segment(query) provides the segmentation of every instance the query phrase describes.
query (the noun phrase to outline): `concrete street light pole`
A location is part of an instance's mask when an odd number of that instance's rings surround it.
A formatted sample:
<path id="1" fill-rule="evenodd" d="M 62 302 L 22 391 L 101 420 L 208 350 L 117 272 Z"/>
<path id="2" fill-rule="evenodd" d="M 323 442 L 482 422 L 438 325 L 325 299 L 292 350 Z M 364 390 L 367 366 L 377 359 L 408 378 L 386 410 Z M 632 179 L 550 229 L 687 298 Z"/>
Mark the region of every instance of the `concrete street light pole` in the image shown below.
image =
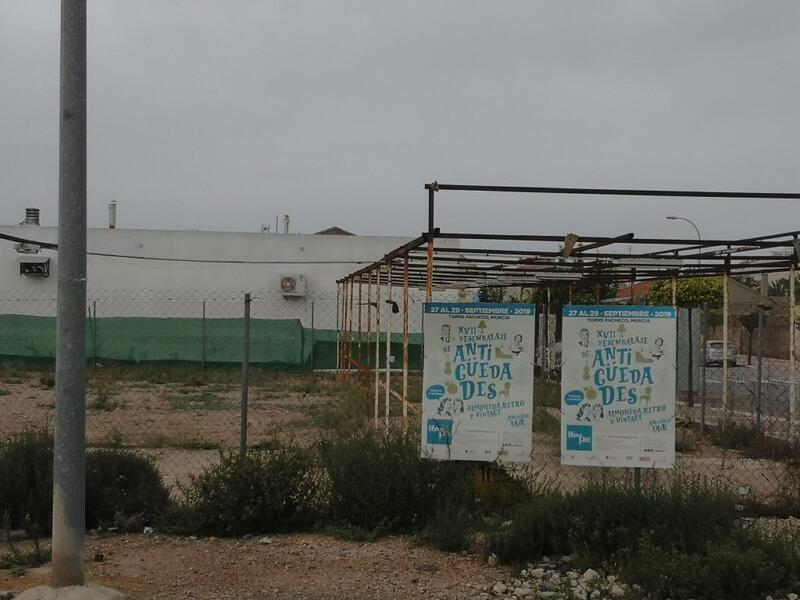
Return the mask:
<path id="1" fill-rule="evenodd" d="M 86 98 L 87 91 L 86 64 L 86 0 L 61 0 L 61 68 L 59 129 L 59 251 L 57 293 L 57 345 L 56 358 L 52 547 L 52 582 L 54 587 L 83 585 L 85 581 L 84 559 L 85 545 L 85 388 L 86 366 L 85 339 L 86 273 Z"/>

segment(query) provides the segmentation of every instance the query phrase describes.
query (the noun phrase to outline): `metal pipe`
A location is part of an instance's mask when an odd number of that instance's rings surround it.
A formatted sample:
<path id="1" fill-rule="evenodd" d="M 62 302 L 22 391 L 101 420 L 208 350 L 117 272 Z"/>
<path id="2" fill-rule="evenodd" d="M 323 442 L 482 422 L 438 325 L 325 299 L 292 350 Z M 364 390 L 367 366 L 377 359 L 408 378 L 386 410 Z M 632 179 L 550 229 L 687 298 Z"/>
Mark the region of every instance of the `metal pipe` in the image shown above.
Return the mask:
<path id="1" fill-rule="evenodd" d="M 376 332 L 375 355 L 375 376 L 374 383 L 375 387 L 374 396 L 374 425 L 377 430 L 379 423 L 379 402 L 380 380 L 380 343 L 381 321 L 381 272 L 382 268 L 379 264 L 377 268 L 376 284 Z"/>
<path id="2" fill-rule="evenodd" d="M 370 348 L 372 328 L 372 275 L 371 271 L 368 275 L 367 284 L 367 326 L 366 347 L 367 353 L 366 362 L 367 370 L 369 371 L 371 364 L 371 355 Z"/>
<path id="3" fill-rule="evenodd" d="M 52 583 L 54 587 L 83 585 L 85 581 L 85 442 L 86 420 L 85 396 L 86 388 L 85 332 L 86 280 L 86 102 L 87 91 L 86 66 L 86 0 L 61 0 L 61 40 L 59 138 L 59 257 L 57 291 L 57 346 L 56 351 L 52 547 Z"/>
<path id="4" fill-rule="evenodd" d="M 407 431 L 408 425 L 408 381 L 409 359 L 409 273 L 408 269 L 409 263 L 407 252 L 404 256 L 403 291 L 403 385 L 402 389 L 403 409 L 403 423 L 404 431 Z"/>
<path id="5" fill-rule="evenodd" d="M 722 405 L 728 412 L 728 417 L 731 417 L 732 408 L 728 402 L 728 362 L 727 358 L 728 348 L 728 340 L 729 336 L 728 331 L 729 295 L 729 273 L 727 269 L 723 272 L 723 341 L 722 364 L 723 370 L 722 393 Z"/>
<path id="6" fill-rule="evenodd" d="M 390 397 L 391 389 L 390 385 L 391 363 L 391 323 L 393 311 L 392 308 L 392 262 L 387 263 L 387 303 L 389 307 L 387 311 L 386 324 L 386 355 L 385 359 L 386 363 L 385 368 L 385 427 L 388 432 L 390 421 Z"/>
<path id="7" fill-rule="evenodd" d="M 704 302 L 702 316 L 702 326 L 703 332 L 701 338 L 701 342 L 702 354 L 698 353 L 698 359 L 701 360 L 701 384 L 702 388 L 701 421 L 701 431 L 705 433 L 706 427 L 707 383 L 706 358 L 706 345 L 708 337 L 708 304 Z"/>
<path id="8" fill-rule="evenodd" d="M 789 321 L 790 333 L 789 364 L 790 362 L 789 393 L 789 410 L 790 436 L 793 441 L 795 437 L 796 409 L 795 395 L 796 393 L 795 352 L 796 338 L 795 323 L 796 315 L 795 280 L 796 276 L 795 269 L 795 260 L 794 258 L 790 270 L 789 284 L 790 290 L 790 317 Z"/>
<path id="9" fill-rule="evenodd" d="M 247 451 L 247 439 L 249 388 L 249 363 L 250 341 L 250 326 L 251 294 L 246 292 L 244 300 L 244 323 L 243 344 L 242 367 L 242 389 L 240 423 L 240 454 L 244 456 Z"/>
<path id="10" fill-rule="evenodd" d="M 358 364 L 359 369 L 363 368 L 362 332 L 362 310 L 363 306 L 362 297 L 362 283 L 359 279 L 358 286 L 358 323 L 357 342 Z"/>
<path id="11" fill-rule="evenodd" d="M 758 320 L 757 325 L 758 329 L 757 348 L 757 368 L 756 391 L 756 427 L 758 432 L 761 433 L 762 421 L 761 415 L 762 409 L 762 386 L 763 346 L 762 342 L 763 338 L 763 329 L 764 313 L 763 309 L 760 305 L 758 308 Z"/>
<path id="12" fill-rule="evenodd" d="M 355 292 L 353 280 L 351 278 L 349 286 L 349 306 L 348 313 L 349 317 L 348 330 L 348 377 L 352 376 L 354 357 L 353 332 L 353 319 L 354 315 L 353 306 Z"/>
<path id="13" fill-rule="evenodd" d="M 336 313 L 336 326 L 337 334 L 336 338 L 337 348 L 337 362 L 336 367 L 337 373 L 340 372 L 341 366 L 341 335 L 340 318 L 341 314 L 340 295 L 340 286 L 337 281 Z"/>
<path id="14" fill-rule="evenodd" d="M 573 195 L 597 195 L 676 197 L 766 199 L 800 199 L 800 193 L 766 193 L 758 192 L 708 191 L 666 190 L 640 189 L 600 188 L 550 187 L 465 185 L 461 184 L 448 184 L 433 183 L 424 185 L 427 190 L 435 187 L 438 191 L 475 191 L 521 193 L 562 194 Z"/>

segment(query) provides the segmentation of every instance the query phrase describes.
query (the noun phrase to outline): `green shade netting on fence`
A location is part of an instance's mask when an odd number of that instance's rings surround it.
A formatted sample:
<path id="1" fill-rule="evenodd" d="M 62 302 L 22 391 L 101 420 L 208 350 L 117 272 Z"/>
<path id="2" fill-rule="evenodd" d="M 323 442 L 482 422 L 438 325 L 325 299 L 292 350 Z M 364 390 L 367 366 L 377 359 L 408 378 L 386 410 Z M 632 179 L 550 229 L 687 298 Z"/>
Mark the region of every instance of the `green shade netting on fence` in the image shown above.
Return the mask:
<path id="1" fill-rule="evenodd" d="M 211 364 L 227 364 L 240 363 L 242 358 L 244 325 L 243 319 L 151 318 L 146 317 L 105 317 L 87 321 L 86 341 L 87 357 L 103 361 L 136 362 L 205 362 Z M 253 364 L 290 369 L 302 368 L 333 369 L 337 367 L 337 332 L 333 330 L 304 328 L 299 320 L 280 320 L 252 319 L 250 331 L 250 360 Z M 55 356 L 56 318 L 16 315 L 0 315 L 0 357 L 36 360 L 53 360 Z M 410 334 L 409 360 L 411 369 L 421 369 L 421 334 Z M 393 333 L 391 347 L 395 367 L 402 367 L 402 336 Z M 361 347 L 364 359 L 374 363 L 375 347 L 363 341 Z M 385 340 L 381 347 L 381 363 L 385 365 Z M 357 341 L 353 340 L 353 352 L 357 356 Z"/>

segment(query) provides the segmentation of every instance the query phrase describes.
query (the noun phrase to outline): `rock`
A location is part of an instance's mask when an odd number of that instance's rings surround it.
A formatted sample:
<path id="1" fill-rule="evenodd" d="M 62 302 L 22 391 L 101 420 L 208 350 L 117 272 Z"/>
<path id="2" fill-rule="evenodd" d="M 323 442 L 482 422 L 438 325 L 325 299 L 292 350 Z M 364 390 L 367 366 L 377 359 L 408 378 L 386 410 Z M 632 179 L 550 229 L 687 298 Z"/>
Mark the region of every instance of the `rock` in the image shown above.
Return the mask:
<path id="1" fill-rule="evenodd" d="M 260 539 L 258 543 L 262 545 L 268 545 L 273 543 L 273 538 L 269 537 L 264 537 Z"/>
<path id="2" fill-rule="evenodd" d="M 787 596 L 787 600 L 798 600 L 799 597 L 798 594 L 794 593 L 789 593 Z"/>
<path id="3" fill-rule="evenodd" d="M 598 572 L 590 568 L 585 571 L 581 577 L 581 581 L 586 583 L 591 582 L 598 580 L 600 576 Z"/>
<path id="4" fill-rule="evenodd" d="M 74 586 L 59 588 L 54 588 L 47 586 L 41 586 L 29 589 L 17 596 L 15 600 L 127 600 L 127 596 L 121 593 L 111 589 L 93 584 L 89 584 L 82 586 Z"/>
<path id="5" fill-rule="evenodd" d="M 100 553 L 96 553 L 94 556 L 94 562 L 103 562 L 104 560 L 104 555 Z M 1 596 L 0 596 L 1 599 L 3 597 Z"/>
<path id="6" fill-rule="evenodd" d="M 606 578 L 608 582 L 612 584 L 616 582 L 617 581 L 617 577 L 613 575 L 610 575 Z"/>
<path id="7" fill-rule="evenodd" d="M 594 599 L 602 597 L 601 596 L 601 591 L 596 589 L 592 591 L 590 595 L 590 598 Z"/>
<path id="8" fill-rule="evenodd" d="M 555 598 L 558 594 L 557 592 L 553 591 L 541 591 L 543 592 L 539 592 L 538 597 L 541 599 L 546 599 Z"/>
<path id="9" fill-rule="evenodd" d="M 558 591 L 559 587 L 557 584 L 550 581 L 542 581 L 539 585 L 539 591 Z"/>
<path id="10" fill-rule="evenodd" d="M 610 591 L 612 598 L 618 599 L 625 598 L 626 594 L 625 590 L 620 586 L 618 584 L 614 583 L 611 588 Z"/>
<path id="11" fill-rule="evenodd" d="M 527 569 L 523 569 L 520 573 L 521 577 L 525 578 L 528 576 L 528 572 Z"/>
<path id="12" fill-rule="evenodd" d="M 573 555 L 565 555 L 561 557 L 560 562 L 565 565 L 570 564 L 574 562 L 575 558 Z"/>
<path id="13" fill-rule="evenodd" d="M 519 598 L 526 597 L 532 594 L 532 590 L 529 588 L 527 588 L 518 587 L 514 589 L 514 595 L 515 595 Z"/>
<path id="14" fill-rule="evenodd" d="M 10 600 L 14 597 L 14 593 L 9 591 L 0 591 L 0 600 Z"/>
<path id="15" fill-rule="evenodd" d="M 497 564 L 497 556 L 493 553 L 488 556 L 487 560 L 487 564 L 492 567 L 496 566 Z"/>
<path id="16" fill-rule="evenodd" d="M 153 527 L 149 526 L 145 526 L 147 527 L 144 527 L 143 532 L 145 534 L 153 534 L 154 532 L 154 531 Z"/>
<path id="17" fill-rule="evenodd" d="M 546 572 L 544 568 L 536 568 L 534 569 L 533 569 L 529 572 L 532 577 L 536 579 L 543 579 L 545 575 Z"/>
<path id="18" fill-rule="evenodd" d="M 493 586 L 492 590 L 492 594 L 493 593 L 496 595 L 500 595 L 505 594 L 508 588 L 503 582 L 498 582 Z"/>

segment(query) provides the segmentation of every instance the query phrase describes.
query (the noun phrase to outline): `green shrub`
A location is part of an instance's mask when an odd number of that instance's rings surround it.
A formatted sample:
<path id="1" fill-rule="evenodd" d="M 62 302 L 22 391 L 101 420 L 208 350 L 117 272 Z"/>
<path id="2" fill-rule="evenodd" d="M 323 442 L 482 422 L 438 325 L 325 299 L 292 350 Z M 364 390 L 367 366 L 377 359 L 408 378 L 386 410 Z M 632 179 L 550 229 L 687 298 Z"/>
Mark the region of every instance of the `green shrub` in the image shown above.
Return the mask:
<path id="1" fill-rule="evenodd" d="M 545 555 L 558 555 L 571 553 L 573 549 L 570 533 L 570 507 L 566 497 L 559 494 L 548 494 L 534 497 L 512 510 L 507 521 L 497 523 L 490 531 L 487 537 L 487 550 L 493 553 L 501 560 L 507 562 L 520 562 L 537 559 Z"/>
<path id="2" fill-rule="evenodd" d="M 326 497 L 328 517 L 336 524 L 387 531 L 410 531 L 422 527 L 451 490 L 463 488 L 455 483 L 463 480 L 466 471 L 458 465 L 435 462 L 421 457 L 418 444 L 410 437 L 401 433 L 387 433 L 363 430 L 327 437 L 319 443 L 319 453 L 327 481 Z"/>
<path id="3" fill-rule="evenodd" d="M 86 522 L 87 528 L 95 528 L 99 526 L 108 526 L 121 516 L 141 515 L 145 522 L 152 522 L 169 504 L 170 496 L 156 467 L 151 459 L 142 456 L 131 450 L 104 449 L 90 452 L 87 457 Z"/>
<path id="4" fill-rule="evenodd" d="M 233 452 L 223 456 L 220 464 L 209 467 L 201 475 L 194 477 L 185 492 L 184 508 L 191 512 L 194 530 L 219 536 L 233 536 L 245 534 L 291 530 L 307 526 L 315 520 L 318 484 L 315 478 L 315 464 L 311 453 L 301 447 L 277 442 L 252 450 L 243 456 Z"/>
<path id="5" fill-rule="evenodd" d="M 7 512 L 13 529 L 24 526 L 28 514 L 30 522 L 37 526 L 40 531 L 49 532 L 51 527 L 53 442 L 52 435 L 46 431 L 31 430 L 15 435 L 0 445 L 0 516 Z"/>
<path id="6" fill-rule="evenodd" d="M 104 524 L 111 524 L 118 513 L 124 515 L 140 514 L 149 519 L 165 507 L 169 500 L 169 495 L 153 462 L 130 451 L 118 450 L 99 450 L 88 452 L 87 459 L 86 525 L 91 528 Z M 53 437 L 47 431 L 28 431 L 13 437 L 0 447 L 0 514 L 7 512 L 12 528 L 23 527 L 29 522 L 42 532 L 47 533 L 51 530 L 52 501 Z"/>
<path id="7" fill-rule="evenodd" d="M 800 563 L 798 559 L 799 540 L 794 536 L 772 539 L 755 530 L 737 527 L 721 540 L 709 541 L 699 552 L 689 553 L 673 549 L 665 550 L 650 537 L 643 540 L 638 553 L 630 556 L 623 570 L 626 581 L 640 584 L 656 598 L 665 598 L 713 600 L 720 598 L 735 600 L 749 600 L 780 589 L 797 590 L 800 577 Z"/>

